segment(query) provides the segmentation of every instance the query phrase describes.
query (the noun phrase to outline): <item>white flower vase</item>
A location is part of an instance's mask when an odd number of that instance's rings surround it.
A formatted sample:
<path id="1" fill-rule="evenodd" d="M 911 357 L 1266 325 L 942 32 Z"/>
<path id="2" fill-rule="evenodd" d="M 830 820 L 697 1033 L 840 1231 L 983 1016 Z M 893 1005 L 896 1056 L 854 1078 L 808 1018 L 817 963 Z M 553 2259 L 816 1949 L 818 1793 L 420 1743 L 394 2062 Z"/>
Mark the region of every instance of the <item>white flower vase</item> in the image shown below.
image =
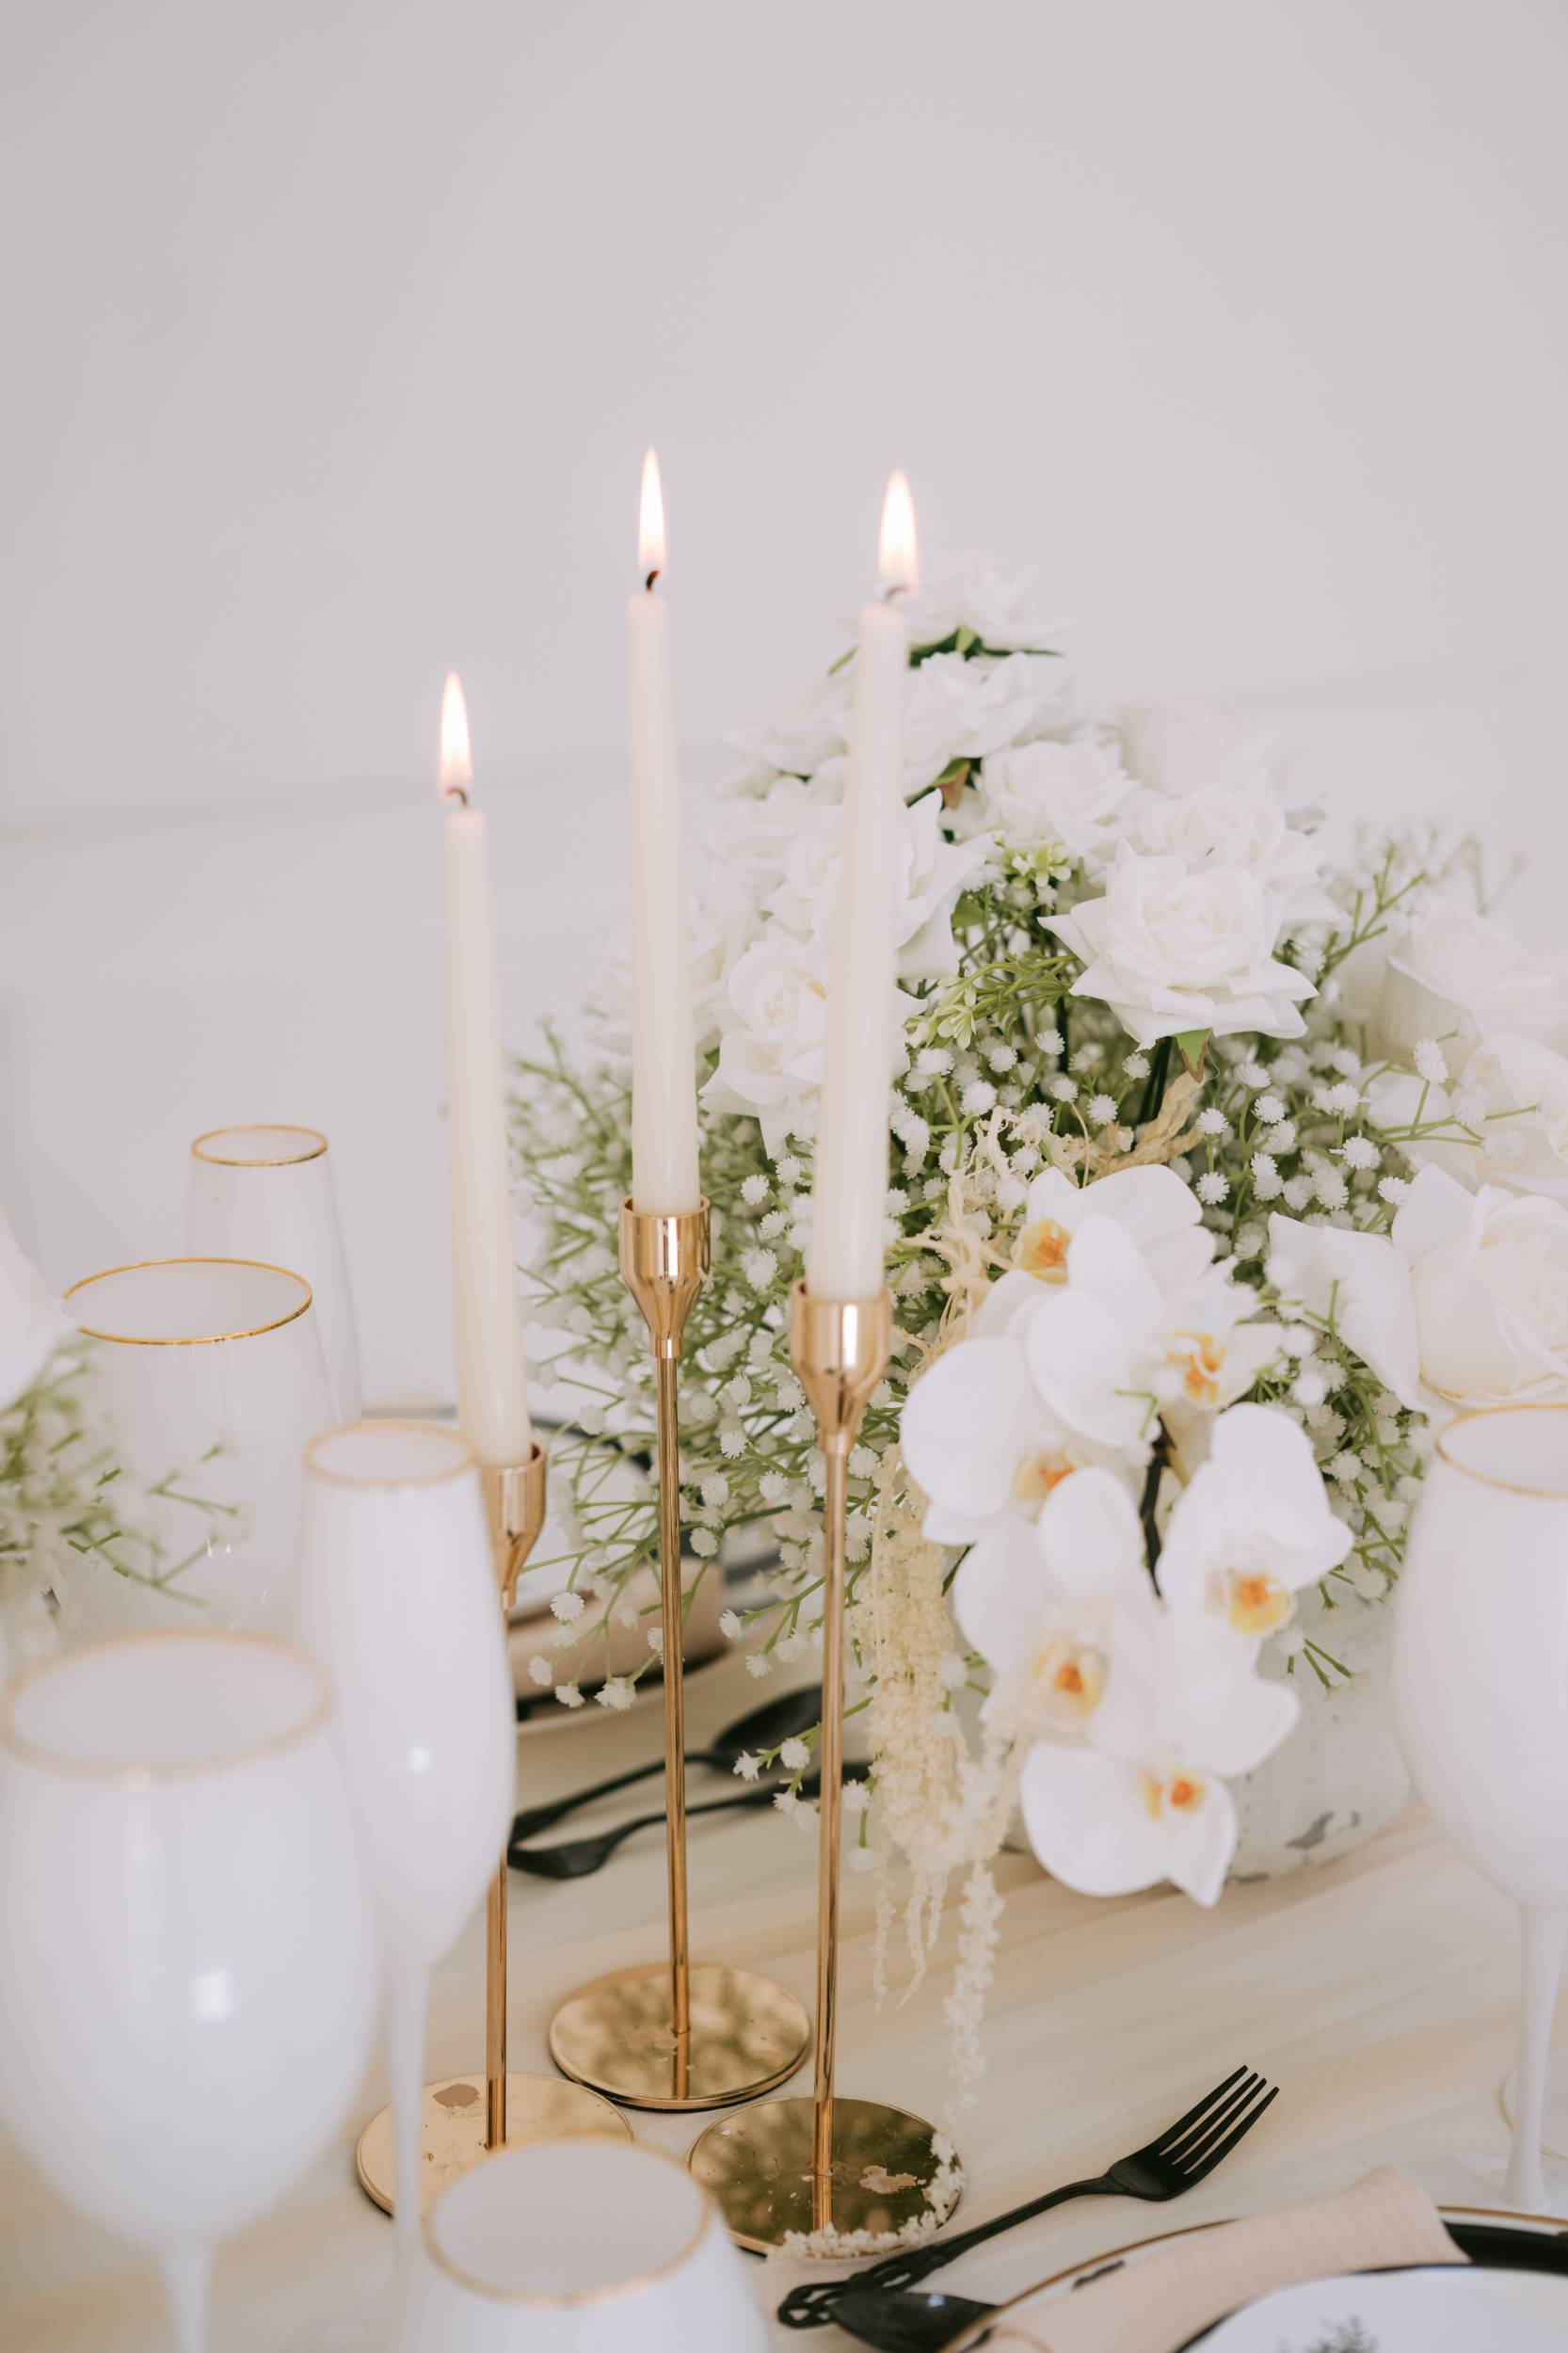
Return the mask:
<path id="1" fill-rule="evenodd" d="M 1299 1657 L 1291 1682 L 1302 1699 L 1301 1718 L 1293 1734 L 1263 1766 L 1233 1785 L 1240 1833 L 1229 1876 L 1239 1881 L 1284 1876 L 1345 1855 L 1389 1826 L 1406 1803 L 1411 1786 L 1393 1727 L 1388 1684 L 1394 1614 L 1392 1600 L 1370 1604 L 1349 1593 L 1330 1609 L 1315 1587 L 1299 1597 L 1295 1627 L 1350 1671 L 1349 1680 L 1322 1689 L 1307 1659 Z M 1285 1678 L 1287 1664 L 1277 1641 L 1266 1645 L 1260 1671 L 1272 1679 Z"/>

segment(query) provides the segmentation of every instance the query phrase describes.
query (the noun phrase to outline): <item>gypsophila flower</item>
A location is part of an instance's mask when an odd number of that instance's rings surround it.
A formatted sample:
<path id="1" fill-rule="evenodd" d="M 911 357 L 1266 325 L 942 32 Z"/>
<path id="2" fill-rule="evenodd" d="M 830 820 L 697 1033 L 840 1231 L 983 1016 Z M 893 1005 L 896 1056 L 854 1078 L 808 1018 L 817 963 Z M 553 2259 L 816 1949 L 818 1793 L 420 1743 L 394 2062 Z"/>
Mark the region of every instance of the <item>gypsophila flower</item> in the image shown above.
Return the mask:
<path id="1" fill-rule="evenodd" d="M 1263 1141 L 1268 1148 L 1276 1153 L 1291 1151 L 1295 1146 L 1298 1139 L 1298 1125 L 1289 1119 L 1276 1123 L 1265 1132 Z"/>
<path id="2" fill-rule="evenodd" d="M 565 1625 L 575 1623 L 583 1615 L 584 1605 L 583 1596 L 580 1593 L 568 1589 L 563 1589 L 552 1596 L 550 1607 L 554 1617 Z"/>
<path id="3" fill-rule="evenodd" d="M 964 1087 L 960 1100 L 963 1111 L 971 1115 L 982 1115 L 993 1108 L 997 1099 L 997 1090 L 990 1082 L 976 1079 Z"/>
<path id="4" fill-rule="evenodd" d="M 1210 1139 L 1222 1138 L 1229 1133 L 1230 1122 L 1223 1112 L 1211 1107 L 1200 1113 L 1196 1124 L 1200 1134 Z"/>
<path id="5" fill-rule="evenodd" d="M 570 1710 L 584 1705 L 584 1694 L 574 1681 L 554 1686 L 554 1695 L 558 1703 Z"/>
<path id="6" fill-rule="evenodd" d="M 529 1673 L 531 1681 L 536 1686 L 547 1687 L 552 1683 L 552 1670 L 548 1659 L 541 1655 L 536 1654 L 529 1660 Z"/>
<path id="7" fill-rule="evenodd" d="M 1194 1189 L 1199 1199 L 1207 1206 L 1217 1206 L 1226 1199 L 1230 1191 L 1229 1180 L 1217 1171 L 1209 1171 L 1198 1176 Z"/>
<path id="8" fill-rule="evenodd" d="M 1324 1208 L 1332 1210 L 1344 1208 L 1349 1196 L 1346 1180 L 1339 1172 L 1325 1164 L 1314 1171 L 1313 1185 L 1318 1199 Z"/>
<path id="9" fill-rule="evenodd" d="M 1259 1200 L 1268 1201 L 1277 1197 L 1283 1189 L 1283 1180 L 1274 1159 L 1269 1153 L 1260 1151 L 1253 1155 L 1249 1163 L 1254 1180 L 1255 1190 Z"/>
<path id="10" fill-rule="evenodd" d="M 1101 1128 L 1116 1120 L 1119 1114 L 1119 1107 L 1114 1097 L 1103 1093 L 1093 1096 L 1088 1105 L 1088 1116 L 1094 1125 Z"/>
<path id="11" fill-rule="evenodd" d="M 736 1776 L 746 1782 L 756 1782 L 760 1777 L 760 1762 L 758 1756 L 749 1753 L 744 1753 L 735 1759 L 733 1769 Z"/>
<path id="12" fill-rule="evenodd" d="M 1286 1101 L 1278 1093 L 1272 1089 L 1256 1096 L 1254 1108 L 1257 1118 L 1271 1126 L 1281 1122 L 1287 1117 L 1288 1108 Z"/>
<path id="13" fill-rule="evenodd" d="M 1416 1040 L 1414 1046 L 1412 1058 L 1417 1075 L 1430 1085 L 1446 1085 L 1448 1074 L 1446 1055 L 1442 1048 L 1434 1039 L 1428 1037 Z"/>
<path id="14" fill-rule="evenodd" d="M 770 1662 L 765 1655 L 756 1652 L 747 1654 L 745 1663 L 748 1673 L 755 1679 L 761 1679 L 767 1675 L 770 1671 Z"/>
<path id="15" fill-rule="evenodd" d="M 1348 1137 L 1340 1151 L 1346 1164 L 1358 1171 L 1365 1171 L 1377 1165 L 1381 1157 L 1379 1149 L 1369 1139 L 1362 1136 Z"/>
<path id="16" fill-rule="evenodd" d="M 1245 1061 L 1238 1066 L 1236 1075 L 1241 1084 L 1253 1091 L 1268 1087 L 1271 1080 L 1271 1074 L 1263 1064 L 1256 1061 Z"/>
<path id="17" fill-rule="evenodd" d="M 737 1641 L 744 1631 L 743 1622 L 737 1612 L 731 1609 L 727 1609 L 721 1611 L 718 1622 L 721 1632 L 728 1641 Z"/>
<path id="18" fill-rule="evenodd" d="M 1065 1075 L 1060 1075 L 1049 1081 L 1048 1092 L 1054 1100 L 1064 1104 L 1076 1101 L 1079 1092 L 1077 1082 Z"/>
<path id="19" fill-rule="evenodd" d="M 749 1206 L 758 1206 L 769 1197 L 770 1189 L 766 1176 L 760 1173 L 753 1173 L 744 1179 L 741 1188 L 741 1198 Z"/>
<path id="20" fill-rule="evenodd" d="M 999 1076 L 1014 1068 L 1019 1060 L 1016 1048 L 1009 1044 L 998 1044 L 990 1048 L 986 1054 L 986 1061 L 991 1070 Z"/>
<path id="21" fill-rule="evenodd" d="M 1144 1080 L 1150 1075 L 1151 1064 L 1147 1056 L 1139 1051 L 1125 1056 L 1122 1064 L 1122 1070 L 1125 1077 L 1132 1080 Z"/>
<path id="22" fill-rule="evenodd" d="M 810 1750 L 804 1738 L 792 1737 L 783 1743 L 778 1753 L 779 1760 L 784 1769 L 792 1772 L 803 1772 L 810 1762 Z"/>

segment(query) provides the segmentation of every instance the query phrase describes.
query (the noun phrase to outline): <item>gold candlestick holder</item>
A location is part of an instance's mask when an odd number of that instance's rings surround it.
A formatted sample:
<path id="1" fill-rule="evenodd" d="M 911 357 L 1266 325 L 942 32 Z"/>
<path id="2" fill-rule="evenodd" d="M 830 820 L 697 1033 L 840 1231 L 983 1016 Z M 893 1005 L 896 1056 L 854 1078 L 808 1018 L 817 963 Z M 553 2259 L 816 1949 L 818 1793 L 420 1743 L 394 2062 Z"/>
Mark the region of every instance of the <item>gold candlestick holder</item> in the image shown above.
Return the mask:
<path id="1" fill-rule="evenodd" d="M 620 1210 L 620 1258 L 623 1274 L 648 1326 L 657 1382 L 657 1446 L 664 1710 L 668 1959 L 600 1978 L 568 1998 L 552 2022 L 549 2047 L 562 2073 L 627 2105 L 663 2111 L 699 2110 L 738 2101 L 776 2088 L 796 2069 L 810 2041 L 809 2022 L 798 1999 L 768 1978 L 720 1963 L 691 1961 L 689 1946 L 678 1377 L 685 1323 L 710 1266 L 709 1204 L 680 1214 L 639 1211 L 627 1199 Z"/>
<path id="2" fill-rule="evenodd" d="M 813 2097 L 770 2101 L 708 2128 L 690 2152 L 689 2168 L 715 2199 L 734 2237 L 743 2247 L 765 2252 L 794 2233 L 896 2233 L 926 2210 L 926 2191 L 939 2169 L 931 2123 L 882 2103 L 835 2096 L 840 1901 L 848 1459 L 871 1395 L 884 1373 L 891 1340 L 891 1300 L 887 1292 L 866 1302 L 845 1303 L 815 1298 L 799 1283 L 791 1296 L 791 1356 L 817 1420 L 825 1465 L 823 1609 L 824 1652 L 816 2017 Z"/>
<path id="3" fill-rule="evenodd" d="M 611 2105 L 580 2087 L 551 2077 L 507 2072 L 508 1915 L 509 1868 L 504 1848 L 487 1900 L 486 2070 L 424 2086 L 422 2105 L 423 2200 L 426 2206 L 447 2181 L 494 2150 L 541 2139 L 595 2134 L 630 2137 L 629 2128 Z M 536 1441 L 527 1461 L 515 1465 L 480 1467 L 504 1626 L 515 1604 L 518 1579 L 545 1522 L 549 1458 Z M 359 2183 L 369 2197 L 390 2214 L 394 2206 L 394 2148 L 390 2108 L 381 2108 L 366 2126 L 356 2150 Z"/>

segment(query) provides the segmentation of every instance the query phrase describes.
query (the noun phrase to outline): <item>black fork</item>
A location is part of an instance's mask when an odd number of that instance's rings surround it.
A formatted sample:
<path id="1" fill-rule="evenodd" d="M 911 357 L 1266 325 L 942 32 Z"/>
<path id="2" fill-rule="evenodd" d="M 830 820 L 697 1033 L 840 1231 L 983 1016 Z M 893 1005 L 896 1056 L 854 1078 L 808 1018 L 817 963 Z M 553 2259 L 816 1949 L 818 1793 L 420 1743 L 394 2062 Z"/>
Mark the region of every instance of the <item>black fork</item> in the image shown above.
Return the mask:
<path id="1" fill-rule="evenodd" d="M 837 2303 L 852 2290 L 857 2297 L 880 2291 L 906 2289 L 975 2247 L 1066 2201 L 1092 2195 L 1127 2196 L 1157 2203 L 1176 2198 L 1204 2181 L 1252 2130 L 1278 2093 L 1260 2073 L 1240 2067 L 1149 2144 L 1114 2162 L 1104 2174 L 1071 2183 L 972 2229 L 895 2253 L 863 2272 L 840 2280 L 805 2283 L 791 2292 L 779 2307 L 778 2319 L 792 2329 L 829 2325 Z"/>

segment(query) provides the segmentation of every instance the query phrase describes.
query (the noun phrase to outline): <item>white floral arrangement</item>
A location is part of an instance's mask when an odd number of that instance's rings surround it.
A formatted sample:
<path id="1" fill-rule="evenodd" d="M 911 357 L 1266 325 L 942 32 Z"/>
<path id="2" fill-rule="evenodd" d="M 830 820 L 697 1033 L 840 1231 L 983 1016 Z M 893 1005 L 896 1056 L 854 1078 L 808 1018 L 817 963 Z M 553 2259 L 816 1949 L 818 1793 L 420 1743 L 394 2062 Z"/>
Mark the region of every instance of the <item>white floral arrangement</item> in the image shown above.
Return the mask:
<path id="1" fill-rule="evenodd" d="M 1236 1839 L 1227 1786 L 1287 1737 L 1304 1694 L 1343 1674 L 1328 1641 L 1296 1623 L 1299 1594 L 1350 1609 L 1375 1606 L 1396 1579 L 1432 1401 L 1568 1395 L 1568 988 L 1491 922 L 1476 848 L 1394 837 L 1331 866 L 1271 741 L 1200 705 L 1141 701 L 1109 724 L 1082 714 L 1032 571 L 965 561 L 908 600 L 911 632 L 888 1223 L 895 1352 L 849 1465 L 854 1669 L 876 1761 L 856 1861 L 903 1853 L 914 1872 L 904 1926 L 918 1973 L 952 1873 L 966 1876 L 953 2031 L 971 2047 L 997 1913 L 987 1869 L 1019 1798 L 1032 1844 L 1059 1879 L 1094 1893 L 1173 1881 L 1204 1903 L 1218 1897 Z M 811 1156 L 825 1032 L 828 936 L 849 730 L 849 657 L 739 738 L 694 915 L 705 1184 L 713 1207 L 713 1273 L 693 1314 L 681 1372 L 682 1522 L 699 1564 L 761 1527 L 778 1548 L 766 1598 L 728 1625 L 759 1676 L 819 1641 L 821 1457 L 787 1351 L 786 1305 L 811 1218 Z M 577 1410 L 552 1458 L 568 1539 L 557 1697 L 623 1705 L 629 1678 L 610 1673 L 607 1631 L 656 1543 L 651 1499 L 607 1480 L 605 1463 L 652 1446 L 651 1368 L 612 1246 L 629 1168 L 625 983 L 519 1064 L 515 1146 L 542 1243 L 538 1289 Z M 801 1818 L 809 1742 L 787 1758 L 780 1807 Z M 986 1694 L 975 1736 L 956 1703 L 966 1687 Z"/>

